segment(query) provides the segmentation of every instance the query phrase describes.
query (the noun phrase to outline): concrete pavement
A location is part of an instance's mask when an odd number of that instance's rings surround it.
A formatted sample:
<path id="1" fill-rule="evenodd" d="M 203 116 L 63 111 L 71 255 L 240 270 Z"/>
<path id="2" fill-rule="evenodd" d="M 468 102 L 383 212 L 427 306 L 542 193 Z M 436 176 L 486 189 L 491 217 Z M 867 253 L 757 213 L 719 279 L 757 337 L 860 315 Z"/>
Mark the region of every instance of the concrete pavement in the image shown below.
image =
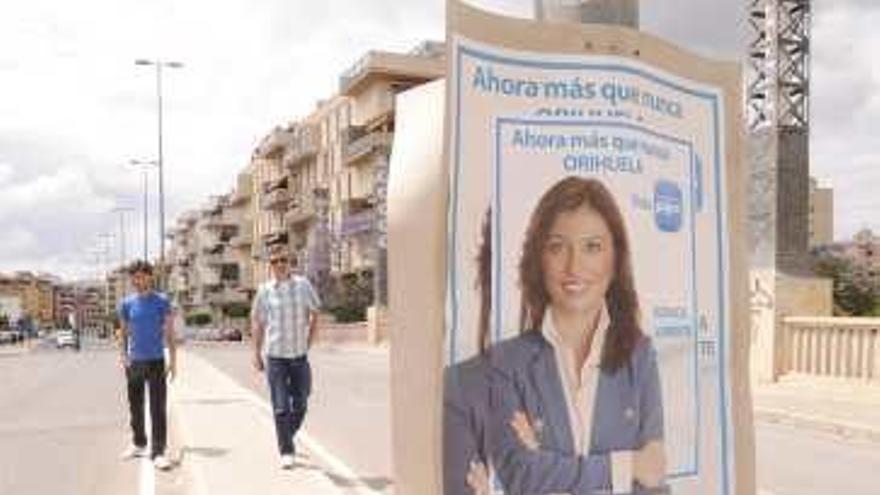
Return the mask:
<path id="1" fill-rule="evenodd" d="M 76 494 L 85 493 L 97 495 L 144 494 L 181 495 L 189 493 L 188 479 L 180 469 L 165 473 L 155 473 L 150 462 L 122 461 L 119 456 L 130 440 L 124 376 L 117 363 L 117 352 L 104 343 L 85 340 L 81 353 L 68 349 L 56 350 L 51 342 L 38 343 L 0 358 L 0 483 L 0 494 Z"/>
<path id="2" fill-rule="evenodd" d="M 237 383 L 231 378 L 195 353 L 182 348 L 179 358 L 179 376 L 172 386 L 170 408 L 179 428 L 177 455 L 183 467 L 191 472 L 193 494 L 201 495 L 253 493 L 272 494 L 278 493 L 341 494 L 366 495 L 376 493 L 361 482 L 348 466 L 304 431 L 298 435 L 296 465 L 292 471 L 281 470 L 274 438 L 274 425 L 270 407 L 266 400 Z"/>

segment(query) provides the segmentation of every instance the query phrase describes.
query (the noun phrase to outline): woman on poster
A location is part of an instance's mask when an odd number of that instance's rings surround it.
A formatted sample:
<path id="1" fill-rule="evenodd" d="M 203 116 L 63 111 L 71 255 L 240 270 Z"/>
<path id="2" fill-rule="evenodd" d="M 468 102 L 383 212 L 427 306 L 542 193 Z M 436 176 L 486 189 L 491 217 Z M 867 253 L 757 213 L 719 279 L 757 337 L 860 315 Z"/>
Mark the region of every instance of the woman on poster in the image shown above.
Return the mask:
<path id="1" fill-rule="evenodd" d="M 610 191 L 598 180 L 570 176 L 556 183 L 541 197 L 529 221 L 519 266 L 521 288 L 520 335 L 493 347 L 489 355 L 491 369 L 488 444 L 495 473 L 507 494 L 573 493 L 666 493 L 662 402 L 656 354 L 650 340 L 641 330 L 629 248 L 623 217 Z"/>

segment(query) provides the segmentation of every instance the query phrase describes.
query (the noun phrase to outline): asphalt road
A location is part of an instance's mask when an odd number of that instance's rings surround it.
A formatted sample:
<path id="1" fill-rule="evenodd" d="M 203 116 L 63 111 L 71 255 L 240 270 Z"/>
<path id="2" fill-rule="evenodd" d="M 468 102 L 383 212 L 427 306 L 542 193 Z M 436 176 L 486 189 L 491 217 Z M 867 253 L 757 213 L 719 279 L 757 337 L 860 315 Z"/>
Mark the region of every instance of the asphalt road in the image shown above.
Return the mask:
<path id="1" fill-rule="evenodd" d="M 880 493 L 880 443 L 860 442 L 846 439 L 830 434 L 793 426 L 758 423 L 756 430 L 756 456 L 758 486 L 775 495 L 875 495 Z"/>
<path id="2" fill-rule="evenodd" d="M 117 364 L 115 351 L 105 344 L 86 342 L 80 353 L 69 349 L 59 350 L 48 344 L 40 345 L 30 351 L 21 351 L 5 346 L 0 353 L 0 495 L 55 495 L 78 494 L 109 495 L 151 495 L 155 493 L 177 495 L 188 492 L 188 477 L 181 469 L 159 474 L 150 469 L 147 481 L 145 471 L 149 464 L 143 465 L 140 460 L 122 461 L 119 455 L 129 443 L 127 404 L 124 393 L 124 378 Z"/>
<path id="3" fill-rule="evenodd" d="M 0 495 L 71 494 L 142 494 L 144 473 L 138 462 L 123 462 L 118 457 L 129 441 L 123 378 L 117 367 L 115 351 L 104 345 L 87 343 L 81 353 L 44 346 L 25 352 L 6 346 L 0 349 Z M 314 390 L 305 427 L 312 437 L 355 471 L 372 488 L 391 491 L 390 415 L 387 353 L 373 350 L 340 350 L 318 349 L 311 354 L 314 376 Z M 880 444 L 855 441 L 794 426 L 759 423 L 756 430 L 758 485 L 763 492 L 775 495 L 875 495 L 880 485 Z M 265 378 L 251 369 L 245 345 L 189 345 L 189 349 L 268 401 Z M 190 492 L 186 469 L 177 469 L 167 473 L 153 473 L 155 493 L 176 495 Z M 172 430 L 169 453 L 175 458 L 176 435 Z"/>

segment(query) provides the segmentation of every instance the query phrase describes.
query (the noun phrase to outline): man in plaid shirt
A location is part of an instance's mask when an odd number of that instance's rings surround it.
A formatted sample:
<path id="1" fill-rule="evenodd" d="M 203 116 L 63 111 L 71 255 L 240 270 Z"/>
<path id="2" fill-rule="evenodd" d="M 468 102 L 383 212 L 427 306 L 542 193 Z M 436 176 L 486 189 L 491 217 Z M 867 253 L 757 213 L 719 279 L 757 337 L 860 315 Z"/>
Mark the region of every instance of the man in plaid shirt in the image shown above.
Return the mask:
<path id="1" fill-rule="evenodd" d="M 316 335 L 316 324 L 320 301 L 308 278 L 290 273 L 290 258 L 284 251 L 274 251 L 270 257 L 271 278 L 259 287 L 254 299 L 251 313 L 253 342 L 253 365 L 259 371 L 266 370 L 275 420 L 277 441 L 283 469 L 291 469 L 294 464 L 295 447 L 293 439 L 304 419 L 311 387 L 311 369 L 306 355 Z"/>

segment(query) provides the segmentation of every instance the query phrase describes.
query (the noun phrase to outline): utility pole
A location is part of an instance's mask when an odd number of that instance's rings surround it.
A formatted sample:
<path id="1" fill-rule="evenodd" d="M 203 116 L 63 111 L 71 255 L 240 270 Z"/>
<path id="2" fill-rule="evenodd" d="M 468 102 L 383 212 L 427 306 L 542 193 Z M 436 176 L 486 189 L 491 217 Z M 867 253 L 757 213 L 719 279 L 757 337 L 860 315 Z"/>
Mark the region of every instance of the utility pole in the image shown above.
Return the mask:
<path id="1" fill-rule="evenodd" d="M 143 184 L 143 241 L 144 245 L 143 250 L 143 260 L 149 262 L 148 234 L 148 225 L 149 221 L 148 204 L 148 168 L 158 166 L 158 162 L 154 160 L 140 160 L 132 159 L 127 163 L 131 166 L 138 167 L 142 170 Z"/>
<path id="2" fill-rule="evenodd" d="M 125 213 L 134 211 L 134 209 L 130 207 L 115 207 L 111 212 L 119 214 L 120 236 L 119 235 L 120 243 L 120 268 L 124 268 L 126 264 L 126 240 Z"/>
<path id="3" fill-rule="evenodd" d="M 178 69 L 183 67 L 182 62 L 162 60 L 136 59 L 134 65 L 143 66 L 151 66 L 155 68 L 157 107 L 157 122 L 158 126 L 157 141 L 158 190 L 159 198 L 159 260 L 160 272 L 159 283 L 160 287 L 165 288 L 165 209 L 164 184 L 164 162 L 163 139 L 163 87 L 162 82 L 163 68 L 173 68 Z"/>
<path id="4" fill-rule="evenodd" d="M 621 25 L 637 29 L 639 25 L 639 0 L 535 0 L 535 16 L 538 21 L 569 22 L 591 24 L 598 24 Z"/>

